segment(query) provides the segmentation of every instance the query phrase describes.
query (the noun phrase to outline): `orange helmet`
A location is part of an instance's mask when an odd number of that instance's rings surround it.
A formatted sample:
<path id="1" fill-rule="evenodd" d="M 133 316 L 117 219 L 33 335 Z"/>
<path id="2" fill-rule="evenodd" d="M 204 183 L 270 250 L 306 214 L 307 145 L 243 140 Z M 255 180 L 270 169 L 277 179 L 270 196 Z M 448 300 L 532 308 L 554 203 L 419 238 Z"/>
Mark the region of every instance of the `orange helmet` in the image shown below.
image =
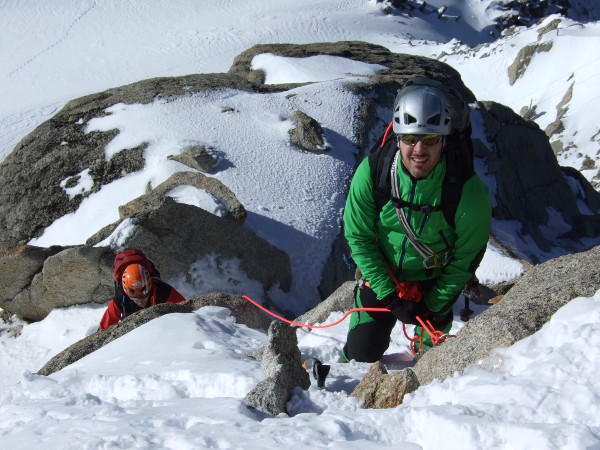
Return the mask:
<path id="1" fill-rule="evenodd" d="M 143 298 L 149 295 L 152 285 L 151 278 L 147 270 L 140 264 L 132 264 L 127 266 L 122 277 L 122 283 L 123 289 L 126 295 L 132 298 Z"/>

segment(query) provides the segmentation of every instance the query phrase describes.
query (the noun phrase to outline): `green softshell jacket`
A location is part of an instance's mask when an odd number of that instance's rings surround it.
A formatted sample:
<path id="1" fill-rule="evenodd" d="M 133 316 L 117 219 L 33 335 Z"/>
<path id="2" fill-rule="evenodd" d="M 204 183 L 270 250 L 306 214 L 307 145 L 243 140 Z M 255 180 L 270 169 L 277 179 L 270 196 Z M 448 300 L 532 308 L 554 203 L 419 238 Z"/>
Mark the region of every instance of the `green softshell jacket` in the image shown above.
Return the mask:
<path id="1" fill-rule="evenodd" d="M 353 259 L 379 299 L 394 291 L 395 286 L 377 248 L 377 242 L 398 280 L 421 280 L 437 278 L 425 298 L 426 306 L 431 312 L 444 313 L 451 308 L 454 300 L 474 273 L 473 262 L 486 247 L 491 229 L 491 208 L 488 189 L 475 175 L 465 182 L 455 216 L 455 228 L 447 223 L 441 210 L 426 214 L 406 207 L 405 212 L 408 220 L 419 239 L 437 253 L 453 245 L 456 251 L 450 263 L 443 269 L 425 270 L 421 256 L 409 241 L 390 200 L 386 203 L 378 215 L 373 197 L 373 183 L 367 157 L 358 166 L 352 181 L 343 216 L 345 235 L 351 249 Z M 442 183 L 445 175 L 446 164 L 444 158 L 425 179 L 415 180 L 398 164 L 399 189 L 403 200 L 416 204 L 436 206 L 441 204 Z"/>

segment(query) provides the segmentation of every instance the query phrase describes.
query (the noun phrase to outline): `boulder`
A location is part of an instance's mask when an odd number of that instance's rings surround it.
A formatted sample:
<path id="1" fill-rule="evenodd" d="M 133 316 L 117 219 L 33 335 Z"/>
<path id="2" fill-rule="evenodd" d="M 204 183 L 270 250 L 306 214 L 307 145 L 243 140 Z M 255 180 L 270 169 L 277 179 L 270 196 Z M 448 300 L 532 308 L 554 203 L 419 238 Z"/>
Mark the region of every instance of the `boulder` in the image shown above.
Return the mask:
<path id="1" fill-rule="evenodd" d="M 390 375 L 381 361 L 373 364 L 369 371 L 353 391 L 350 396 L 362 399 L 362 408 L 371 409 L 392 408 L 401 404 L 405 395 L 414 391 L 420 386 L 416 376 L 412 370 L 408 368 Z"/>
<path id="2" fill-rule="evenodd" d="M 139 248 L 155 263 L 164 281 L 193 278 L 194 262 L 205 256 L 225 261 L 235 260 L 248 277 L 259 281 L 266 291 L 274 285 L 287 292 L 291 287 L 291 270 L 289 258 L 285 253 L 260 238 L 236 221 L 223 219 L 194 206 L 178 203 L 168 197 L 160 197 L 151 208 L 135 210 L 132 220 L 134 224 L 133 230 L 121 243 L 120 248 L 84 246 L 41 248 L 32 246 L 12 248 L 4 247 L 0 255 L 0 267 L 4 269 L 0 274 L 0 298 L 4 309 L 24 319 L 32 321 L 42 320 L 55 308 L 92 302 L 104 303 L 114 296 L 112 268 L 115 253 L 126 248 Z M 214 290 L 230 290 L 235 281 L 230 277 Z"/>
<path id="3" fill-rule="evenodd" d="M 263 375 L 262 380 L 246 395 L 245 400 L 246 405 L 259 411 L 276 416 L 281 413 L 286 413 L 286 405 L 290 398 L 291 392 L 296 386 L 305 390 L 310 387 L 310 379 L 308 374 L 303 368 L 295 328 L 280 322 L 273 321 L 268 331 L 268 345 L 259 352 Z"/>
<path id="4" fill-rule="evenodd" d="M 5 309 L 4 302 L 13 300 L 20 292 L 29 287 L 35 275 L 41 272 L 45 261 L 49 257 L 62 250 L 64 247 L 57 247 L 45 248 L 30 246 L 24 246 L 12 247 L 0 246 L 0 308 Z"/>
<path id="5" fill-rule="evenodd" d="M 167 281 L 183 274 L 191 278 L 191 265 L 204 256 L 212 256 L 220 260 L 238 260 L 240 269 L 246 273 L 249 278 L 260 281 L 266 291 L 275 285 L 288 292 L 291 284 L 291 269 L 288 255 L 256 235 L 238 222 L 221 218 L 195 206 L 178 203 L 169 197 L 161 197 L 152 209 L 141 209 L 130 218 L 134 226 L 132 231 L 121 243 L 121 248 L 139 248 L 157 265 L 163 279 Z"/>
<path id="6" fill-rule="evenodd" d="M 45 318 L 53 309 L 90 302 L 103 303 L 113 296 L 114 288 L 112 277 L 112 263 L 114 255 L 109 249 L 80 246 L 68 248 L 56 247 L 45 249 L 28 246 L 13 254 L 0 259 L 0 265 L 5 266 L 12 265 L 7 275 L 16 270 L 24 278 L 5 279 L 0 286 L 0 294 L 3 301 L 2 308 L 26 320 L 35 321 Z M 27 278 L 27 266 L 32 267 L 31 263 L 36 261 L 40 262 L 28 283 L 23 283 Z"/>
<path id="7" fill-rule="evenodd" d="M 323 136 L 323 130 L 320 124 L 313 118 L 298 109 L 290 117 L 290 119 L 294 125 L 288 132 L 291 144 L 295 145 L 301 149 L 312 152 L 323 152 L 329 149 L 326 145 Z"/>
<path id="8" fill-rule="evenodd" d="M 201 172 L 207 173 L 211 173 L 215 171 L 219 163 L 219 159 L 215 153 L 215 149 L 211 147 L 208 148 L 203 145 L 193 145 L 186 148 L 181 154 L 175 155 L 171 155 L 167 158 L 169 159 L 177 161 Z"/>

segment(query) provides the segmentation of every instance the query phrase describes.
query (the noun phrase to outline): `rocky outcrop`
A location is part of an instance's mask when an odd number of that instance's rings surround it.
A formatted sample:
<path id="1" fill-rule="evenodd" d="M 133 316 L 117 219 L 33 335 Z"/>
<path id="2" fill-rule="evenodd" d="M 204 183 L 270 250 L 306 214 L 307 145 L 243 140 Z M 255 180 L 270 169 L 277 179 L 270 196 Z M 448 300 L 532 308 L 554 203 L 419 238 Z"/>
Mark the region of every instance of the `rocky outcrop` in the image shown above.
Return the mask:
<path id="1" fill-rule="evenodd" d="M 302 367 L 301 355 L 298 346 L 295 328 L 280 322 L 273 321 L 268 331 L 268 343 L 266 347 L 260 350 L 258 356 L 261 361 L 263 379 L 246 395 L 245 400 L 247 406 L 272 415 L 277 415 L 281 413 L 286 413 L 286 405 L 294 388 L 299 387 L 305 390 L 310 387 L 310 379 L 308 374 Z"/>
<path id="2" fill-rule="evenodd" d="M 490 356 L 495 348 L 510 346 L 539 330 L 553 315 L 557 310 L 573 299 L 579 297 L 592 297 L 600 287 L 600 268 L 597 263 L 600 259 L 600 246 L 596 246 L 589 251 L 562 256 L 538 265 L 529 270 L 501 300 L 468 322 L 455 337 L 449 338 L 440 345 L 417 354 L 415 366 L 403 371 L 414 373 L 419 385 L 425 385 L 437 379 L 442 381 L 458 372 L 462 372 L 466 367 Z M 373 391 L 363 387 L 355 394 L 360 398 L 369 399 L 369 405 L 384 404 L 388 407 L 398 406 L 390 401 L 389 391 L 394 388 Z M 412 379 L 412 374 L 406 373 L 400 382 L 396 385 L 398 389 L 397 398 L 416 389 L 415 385 L 404 381 Z M 374 369 L 378 384 L 383 382 L 377 377 L 390 377 L 378 369 Z M 391 377 L 384 382 L 390 383 Z"/>
<path id="3" fill-rule="evenodd" d="M 539 330 L 552 316 L 557 310 L 576 297 L 592 297 L 600 287 L 600 268 L 597 263 L 600 259 L 600 245 L 588 251 L 559 257 L 533 267 L 507 293 L 501 301 L 467 323 L 456 337 L 448 340 L 442 345 L 426 351 L 417 362 L 413 369 L 421 385 L 429 383 L 437 378 L 442 380 L 489 355 L 494 348 L 509 346 Z"/>
<path id="4" fill-rule="evenodd" d="M 514 61 L 507 69 L 509 78 L 510 85 L 513 85 L 525 72 L 535 54 L 543 52 L 549 52 L 552 47 L 552 42 L 545 42 L 543 43 L 536 43 L 523 47 L 518 53 Z"/>
<path id="5" fill-rule="evenodd" d="M 396 90 L 408 76 L 428 74 L 448 81 L 462 90 L 468 92 L 461 82 L 458 73 L 443 63 L 422 57 L 395 54 L 382 47 L 360 42 L 342 42 L 301 45 L 267 44 L 255 46 L 237 57 L 228 73 L 190 75 L 181 77 L 149 79 L 73 100 L 53 117 L 24 138 L 0 164 L 0 244 L 11 246 L 21 245 L 42 234 L 45 228 L 58 218 L 77 209 L 83 199 L 106 184 L 143 167 L 143 151 L 147 143 L 134 149 L 126 149 L 107 160 L 104 147 L 118 134 L 116 130 L 104 132 L 86 132 L 86 125 L 91 119 L 107 115 L 106 109 L 116 104 L 146 104 L 160 98 L 191 94 L 204 91 L 228 88 L 264 93 L 288 90 L 292 85 L 263 85 L 264 73 L 250 69 L 252 57 L 260 53 L 271 53 L 283 56 L 308 56 L 322 54 L 338 55 L 365 62 L 381 64 L 391 68 L 374 77 L 376 89 L 387 94 L 382 100 L 391 103 Z M 88 169 L 93 182 L 92 189 L 70 197 L 61 186 Z M 196 169 L 203 152 L 198 147 L 193 151 L 188 147 L 172 157 Z M 359 133 L 366 139 L 372 122 Z M 212 148 L 211 155 L 218 154 L 225 149 Z M 366 92 L 367 87 L 356 87 Z"/>
<path id="6" fill-rule="evenodd" d="M 251 69 L 253 56 L 265 53 L 288 57 L 306 57 L 318 55 L 338 56 L 386 67 L 370 78 L 372 82 L 352 84 L 347 86 L 363 99 L 356 121 L 356 144 L 364 153 L 371 147 L 373 136 L 389 123 L 391 107 L 397 90 L 408 78 L 423 75 L 433 77 L 454 87 L 470 102 L 476 101 L 455 70 L 442 62 L 417 56 L 396 54 L 382 47 L 367 43 L 350 41 L 344 42 L 305 44 L 262 44 L 254 46 L 236 57 L 228 73 L 191 75 L 183 77 L 151 79 L 73 100 L 58 113 L 27 136 L 0 165 L 0 243 L 9 246 L 20 245 L 41 234 L 54 220 L 77 209 L 83 198 L 118 178 L 141 169 L 146 143 L 107 158 L 105 148 L 117 131 L 87 133 L 85 124 L 94 118 L 106 115 L 107 108 L 116 104 L 148 103 L 160 98 L 187 95 L 202 91 L 231 88 L 264 94 L 285 91 L 298 85 L 264 85 L 264 72 Z M 594 193 L 586 194 L 586 199 L 576 198 L 574 191 L 588 191 L 572 187 L 585 181 L 567 182 L 548 146 L 548 138 L 531 123 L 523 120 L 507 108 L 491 103 L 481 103 L 479 107 L 483 114 L 489 142 L 478 146 L 478 157 L 485 160 L 488 172 L 482 175 L 495 177 L 491 184 L 496 183 L 494 215 L 496 219 L 515 221 L 521 228 L 520 249 L 510 248 L 519 257 L 535 262 L 543 260 L 560 246 L 564 253 L 583 250 L 599 240 L 591 234 L 598 226 L 598 210 L 592 207 Z M 120 207 L 121 221 L 102 230 L 88 240 L 88 246 L 100 242 L 128 218 L 136 223 L 136 236 L 126 243 L 152 253 L 171 226 L 163 213 L 173 208 L 184 223 L 192 225 L 193 233 L 177 230 L 178 236 L 169 237 L 170 242 L 184 242 L 187 236 L 190 251 L 165 253 L 162 274 L 188 270 L 183 266 L 208 251 L 216 251 L 221 257 L 256 261 L 257 251 L 251 250 L 250 258 L 238 244 L 250 234 L 241 227 L 234 227 L 225 221 L 243 222 L 246 213 L 235 194 L 213 177 L 203 176 L 202 170 L 219 170 L 219 159 L 226 149 L 210 148 L 194 142 L 170 156 L 182 163 L 182 171 L 140 198 Z M 201 231 L 192 218 L 201 215 L 190 207 L 167 206 L 164 199 L 171 189 L 179 186 L 192 186 L 206 191 L 223 205 L 223 221 L 201 217 L 204 227 Z M 349 277 L 340 257 L 347 252 L 344 239 L 340 237 L 334 242 L 319 290 L 324 299 Z M 279 263 L 278 259 L 253 267 L 243 263 L 251 279 L 267 280 L 266 289 L 278 282 L 284 289 L 290 282 L 282 273 L 269 277 L 267 272 Z M 62 186 L 72 186 L 84 173 L 92 179 L 92 189 L 69 196 Z M 560 216 L 571 229 L 555 235 L 548 227 L 551 215 Z M 166 229 L 144 233 L 140 221 L 159 223 Z M 226 242 L 208 242 L 204 235 L 213 239 L 225 238 Z M 497 236 L 508 248 L 512 240 Z M 532 241 L 539 247 L 531 251 L 526 248 Z M 149 211 L 158 208 L 164 209 L 154 215 Z"/>
<path id="7" fill-rule="evenodd" d="M 151 208 L 139 208 L 131 218 L 132 224 L 127 236 L 119 238 L 123 248 L 79 246 L 69 248 L 55 247 L 44 249 L 28 246 L 15 249 L 5 248 L 0 257 L 0 267 L 7 268 L 0 276 L 0 293 L 1 307 L 22 318 L 33 321 L 43 319 L 55 308 L 92 302 L 103 303 L 112 298 L 114 291 L 112 268 L 115 253 L 125 248 L 139 248 L 155 263 L 163 279 L 167 281 L 180 277 L 193 279 L 194 263 L 205 256 L 225 261 L 234 260 L 249 278 L 257 280 L 267 289 L 276 285 L 285 291 L 289 290 L 291 282 L 291 271 L 289 257 L 283 252 L 260 238 L 236 221 L 223 219 L 194 206 L 178 203 L 168 197 L 160 197 Z M 230 290 L 232 285 L 224 284 L 215 290 Z"/>
<path id="8" fill-rule="evenodd" d="M 496 37 L 501 36 L 506 30 L 524 26 L 528 27 L 553 14 L 560 15 L 571 18 L 576 21 L 581 20 L 598 20 L 598 10 L 581 5 L 576 2 L 569 2 L 569 0 L 512 0 L 501 5 L 498 8 L 505 11 L 501 14 L 497 15 L 494 20 L 494 31 L 489 33 Z"/>
<path id="9" fill-rule="evenodd" d="M 486 168 L 483 178 L 493 176 L 495 183 L 493 217 L 498 220 L 517 221 L 520 228 L 518 235 L 523 239 L 515 246 L 515 236 L 503 236 L 498 228 L 493 230 L 495 237 L 519 257 L 537 263 L 546 260 L 545 254 L 552 254 L 559 249 L 563 253 L 580 251 L 600 242 L 598 231 L 600 227 L 600 193 L 596 192 L 582 176 L 575 184 L 579 184 L 581 189 L 572 189 L 568 178 L 564 176 L 544 132 L 534 123 L 523 119 L 505 106 L 492 102 L 478 102 L 477 111 L 482 114 L 487 138 L 492 145 L 488 146 L 478 142 L 474 155 L 484 161 Z M 525 237 L 530 238 L 539 248 L 525 243 Z M 556 231 L 552 229 L 553 222 L 559 226 Z"/>
<path id="10" fill-rule="evenodd" d="M 529 27 L 551 15 L 561 15 L 577 21 L 595 21 L 600 19 L 600 8 L 593 6 L 591 2 L 574 2 L 567 0 L 512 0 L 508 1 L 495 2 L 488 8 L 493 8 L 494 24 L 479 31 L 483 34 L 488 34 L 495 39 L 508 33 L 516 27 Z M 448 7 L 444 6 L 438 7 L 425 0 L 376 0 L 383 5 L 382 10 L 388 14 L 416 16 L 423 15 L 428 16 L 432 15 L 443 21 L 452 20 L 458 21 L 463 20 L 461 16 L 447 14 Z"/>
<path id="11" fill-rule="evenodd" d="M 326 54 L 388 67 L 372 77 L 372 83 L 362 83 L 348 86 L 365 99 L 356 123 L 357 142 L 360 148 L 369 147 L 372 127 L 382 125 L 376 111 L 391 107 L 397 89 L 411 76 L 429 75 L 451 84 L 473 102 L 474 97 L 461 81 L 458 72 L 440 61 L 409 55 L 399 55 L 377 45 L 354 41 L 298 45 L 294 44 L 263 44 L 252 47 L 236 57 L 228 74 L 204 74 L 146 80 L 73 100 L 54 116 L 21 141 L 0 165 L 0 243 L 9 246 L 21 245 L 42 234 L 45 228 L 64 215 L 77 209 L 82 200 L 106 184 L 143 167 L 146 143 L 131 149 L 126 149 L 108 159 L 104 148 L 116 136 L 117 130 L 88 132 L 85 125 L 92 119 L 107 115 L 106 109 L 118 103 L 131 104 L 145 104 L 161 98 L 192 94 L 203 91 L 230 88 L 267 94 L 287 90 L 298 85 L 265 85 L 263 72 L 251 68 L 252 57 L 262 53 L 291 57 L 304 57 Z M 219 163 L 227 149 L 220 149 L 217 143 L 209 148 L 204 144 L 193 142 L 168 157 L 182 163 L 182 171 L 198 170 L 194 180 L 186 179 L 168 180 L 174 186 L 190 185 L 204 190 L 223 204 L 224 218 L 243 221 L 246 213 L 233 194 L 212 177 L 202 177 L 200 172 L 215 172 L 224 165 Z M 167 187 L 161 185 L 154 188 L 148 195 L 121 207 L 121 222 L 126 217 L 137 217 L 142 210 L 158 206 Z M 335 289 L 344 278 L 344 272 L 334 268 L 340 263 L 336 252 L 329 262 L 322 292 L 325 297 Z M 92 179 L 92 187 L 75 195 L 63 189 L 76 183 L 85 174 Z M 87 241 L 88 245 L 99 242 L 115 230 L 116 223 L 100 231 Z M 230 235 L 229 241 L 239 241 L 241 237 Z M 317 138 L 314 149 L 322 150 Z M 318 127 L 314 125 L 313 130 L 318 135 Z M 224 114 L 230 113 L 230 109 L 223 109 Z M 218 232 L 208 231 L 214 237 Z M 297 145 L 307 146 L 306 142 Z"/>
<path id="12" fill-rule="evenodd" d="M 164 197 L 168 195 L 171 190 L 181 186 L 191 186 L 204 191 L 212 195 L 222 206 L 222 212 L 219 216 L 225 219 L 236 221 L 243 224 L 248 214 L 233 192 L 216 178 L 206 176 L 201 173 L 187 171 L 185 172 L 178 172 L 174 174 L 165 181 L 157 186 L 148 193 L 129 202 L 119 207 L 119 215 L 121 220 L 139 215 L 157 208 L 161 203 Z M 118 224 L 112 224 L 112 231 Z M 91 245 L 94 240 L 90 240 Z"/>
<path id="13" fill-rule="evenodd" d="M 204 306 L 217 306 L 229 308 L 237 322 L 252 328 L 266 329 L 270 322 L 261 311 L 240 297 L 218 293 L 214 293 L 207 296 L 176 304 L 170 303 L 160 304 L 140 311 L 127 317 L 117 324 L 106 329 L 98 331 L 75 343 L 55 356 L 40 369 L 36 374 L 46 376 L 56 372 L 142 325 L 158 317 L 173 313 L 190 313 Z"/>
<path id="14" fill-rule="evenodd" d="M 130 104 L 135 103 L 145 104 L 163 96 L 180 95 L 225 87 L 252 90 L 253 86 L 245 80 L 229 74 L 206 74 L 169 78 L 156 78 L 142 81 L 73 100 L 53 117 L 42 124 L 22 140 L 0 165 L 0 243 L 11 246 L 26 244 L 29 240 L 42 234 L 43 230 L 56 219 L 76 210 L 83 199 L 103 186 L 143 167 L 144 161 L 142 154 L 145 144 L 141 147 L 124 150 L 107 160 L 104 147 L 118 134 L 116 130 L 104 132 L 86 132 L 86 125 L 89 120 L 106 115 L 105 109 L 118 103 Z M 61 182 L 66 181 L 88 169 L 94 186 L 88 191 L 70 198 L 61 186 Z"/>

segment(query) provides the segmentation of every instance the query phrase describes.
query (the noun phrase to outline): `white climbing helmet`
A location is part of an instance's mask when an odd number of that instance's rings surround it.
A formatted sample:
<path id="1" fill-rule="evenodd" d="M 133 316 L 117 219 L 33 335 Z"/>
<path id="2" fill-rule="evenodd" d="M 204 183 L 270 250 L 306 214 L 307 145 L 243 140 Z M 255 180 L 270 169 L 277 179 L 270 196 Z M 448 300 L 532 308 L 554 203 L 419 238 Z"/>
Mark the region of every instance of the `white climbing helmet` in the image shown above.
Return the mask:
<path id="1" fill-rule="evenodd" d="M 399 90 L 394 102 L 393 117 L 393 129 L 394 133 L 399 135 L 410 134 L 417 134 L 422 135 L 426 134 L 449 135 L 451 132 L 451 116 L 448 103 L 445 95 L 434 87 L 424 86 L 409 86 L 406 88 Z"/>

